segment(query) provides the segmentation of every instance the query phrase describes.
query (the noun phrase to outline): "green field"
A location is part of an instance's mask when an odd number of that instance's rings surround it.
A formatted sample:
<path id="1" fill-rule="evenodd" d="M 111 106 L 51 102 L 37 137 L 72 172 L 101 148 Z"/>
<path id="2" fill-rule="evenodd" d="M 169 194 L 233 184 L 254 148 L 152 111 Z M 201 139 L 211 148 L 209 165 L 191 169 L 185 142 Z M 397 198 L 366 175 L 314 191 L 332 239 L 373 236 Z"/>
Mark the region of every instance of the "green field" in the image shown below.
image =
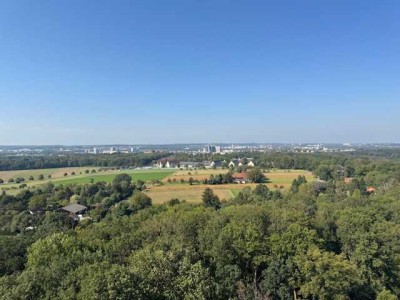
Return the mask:
<path id="1" fill-rule="evenodd" d="M 86 172 L 84 171 L 93 169 L 97 171 L 99 169 L 96 167 L 69 167 L 67 168 L 56 168 L 42 169 L 20 170 L 4 171 L 0 171 L 0 179 L 2 179 L 6 182 L 11 178 L 16 179 L 17 177 L 21 177 L 28 181 L 29 176 L 33 176 L 36 181 L 39 175 L 43 175 L 46 180 L 50 174 L 52 179 L 60 178 L 64 177 L 64 173 L 68 173 L 68 177 L 73 171 L 77 174 Z"/>
<path id="2" fill-rule="evenodd" d="M 99 172 L 99 168 L 86 167 L 81 168 L 61 168 L 49 169 L 27 170 L 5 171 L 0 173 L 1 178 L 7 179 L 10 178 L 24 177 L 26 179 L 23 183 L 28 185 L 29 187 L 41 185 L 51 182 L 57 185 L 83 184 L 88 183 L 93 179 L 93 182 L 112 182 L 116 175 L 124 173 L 129 174 L 132 178 L 133 181 L 141 180 L 146 181 L 161 180 L 173 174 L 176 170 L 160 170 L 156 169 L 146 170 L 108 170 Z M 0 190 L 6 190 L 7 193 L 14 194 L 18 192 L 20 184 L 6 182 L 0 186 Z M 39 174 L 43 174 L 45 178 L 44 180 L 36 180 L 36 179 Z M 95 169 L 97 173 L 84 173 L 88 169 L 90 170 Z M 29 176 L 34 176 L 35 180 L 28 180 Z M 71 172 L 75 172 L 76 175 L 71 175 Z M 51 179 L 46 178 L 51 174 Z M 64 177 L 64 173 L 68 173 L 68 175 Z"/>
<path id="3" fill-rule="evenodd" d="M 232 189 L 228 192 L 230 192 L 230 194 L 232 197 L 236 197 L 240 192 L 240 190 Z"/>
<path id="4" fill-rule="evenodd" d="M 170 170 L 121 170 L 123 171 L 118 171 L 107 174 L 96 174 L 78 175 L 71 177 L 63 179 L 58 179 L 51 181 L 55 184 L 61 184 L 65 185 L 90 183 L 92 179 L 94 182 L 112 182 L 116 175 L 125 173 L 130 175 L 132 177 L 132 181 L 142 180 L 143 181 L 161 180 L 175 172 Z"/>
<path id="5" fill-rule="evenodd" d="M 28 187 L 41 185 L 50 182 L 58 185 L 85 184 L 93 182 L 112 182 L 116 175 L 126 173 L 130 175 L 133 181 L 141 180 L 145 182 L 150 182 L 155 180 L 159 180 L 165 183 L 161 186 L 148 184 L 148 192 L 154 203 L 160 204 L 168 201 L 172 198 L 184 199 L 190 202 L 196 203 L 201 201 L 201 196 L 206 186 L 202 185 L 195 185 L 181 184 L 178 182 L 182 179 L 187 180 L 192 177 L 198 180 L 227 171 L 221 170 L 197 170 L 193 171 L 168 169 L 122 170 L 104 170 L 100 171 L 99 168 L 85 167 L 81 168 L 63 168 L 32 170 L 10 171 L 0 172 L 0 178 L 15 178 L 20 176 L 26 179 L 30 176 L 34 176 L 35 180 L 31 181 L 27 180 L 24 182 Z M 288 188 L 293 180 L 300 175 L 305 175 L 308 181 L 313 181 L 313 173 L 302 170 L 272 170 L 264 174 L 269 178 L 268 187 L 271 189 L 278 187 Z M 231 184 L 227 185 L 210 186 L 221 199 L 228 199 L 238 195 L 240 190 L 247 186 L 254 188 L 257 184 L 244 184 L 242 185 Z M 11 184 L 7 182 L 0 186 L 0 190 L 4 189 L 10 194 L 14 194 L 18 193 L 20 184 Z M 44 174 L 45 180 L 36 180 L 38 174 Z M 173 184 L 168 183 L 168 179 L 175 180 L 179 183 Z M 92 169 L 96 170 L 96 173 L 91 173 Z M 85 170 L 90 170 L 90 173 L 85 173 Z M 77 175 L 70 175 L 73 171 Z M 69 174 L 64 177 L 64 173 Z M 51 175 L 51 179 L 46 178 Z"/>

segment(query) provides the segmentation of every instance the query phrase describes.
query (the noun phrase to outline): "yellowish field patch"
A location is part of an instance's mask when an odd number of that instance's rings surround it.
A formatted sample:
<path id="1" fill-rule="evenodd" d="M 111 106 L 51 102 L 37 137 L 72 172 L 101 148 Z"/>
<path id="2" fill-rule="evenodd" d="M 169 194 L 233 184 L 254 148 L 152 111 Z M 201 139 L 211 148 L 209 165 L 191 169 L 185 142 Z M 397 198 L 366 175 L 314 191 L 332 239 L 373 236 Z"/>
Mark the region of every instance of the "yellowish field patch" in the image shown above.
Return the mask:
<path id="1" fill-rule="evenodd" d="M 97 172 L 98 168 L 94 167 L 71 167 L 69 168 L 61 168 L 47 169 L 25 170 L 2 171 L 0 171 L 0 178 L 7 182 L 11 178 L 23 177 L 27 181 L 30 176 L 34 176 L 35 181 L 39 175 L 42 174 L 46 180 L 50 174 L 52 179 L 55 179 L 64 177 L 64 173 L 67 173 L 69 177 L 73 171 L 78 175 L 81 171 L 83 174 L 86 169 L 90 170 L 95 169 Z"/>
<path id="2" fill-rule="evenodd" d="M 218 169 L 216 170 L 212 169 L 208 169 L 206 170 L 179 170 L 170 176 L 164 178 L 163 182 L 167 182 L 169 178 L 170 179 L 173 180 L 175 179 L 178 183 L 183 178 L 186 182 L 191 176 L 194 180 L 198 180 L 201 181 L 210 177 L 210 175 L 214 175 L 223 174 L 228 172 L 228 170 L 224 170 Z"/>
<path id="3" fill-rule="evenodd" d="M 271 182 L 267 186 L 272 187 L 275 185 L 281 186 L 282 184 L 285 188 L 291 185 L 292 181 L 298 177 L 299 176 L 305 176 L 307 180 L 307 181 L 311 181 L 315 178 L 311 172 L 303 170 L 271 170 L 270 172 L 264 173 L 270 181 Z"/>
<path id="4" fill-rule="evenodd" d="M 173 198 L 177 198 L 181 200 L 185 200 L 191 203 L 200 203 L 202 194 L 205 188 L 210 187 L 214 192 L 220 199 L 224 199 L 228 200 L 232 197 L 231 190 L 236 189 L 240 190 L 247 186 L 254 188 L 257 184 L 236 184 L 214 185 L 207 185 L 201 184 L 197 185 L 181 184 L 165 184 L 167 185 L 151 187 L 146 193 L 152 198 L 154 204 L 163 204 L 167 202 Z"/>
<path id="5" fill-rule="evenodd" d="M 213 185 L 196 184 L 192 185 L 186 184 L 178 184 L 182 178 L 186 181 L 191 177 L 200 181 L 210 177 L 210 175 L 215 175 L 227 173 L 229 170 L 214 170 L 179 170 L 175 173 L 163 179 L 165 185 L 161 186 L 150 187 L 147 193 L 152 199 L 154 204 L 162 204 L 167 202 L 173 198 L 177 198 L 181 200 L 185 200 L 192 203 L 200 203 L 202 194 L 206 187 L 210 187 L 220 199 L 229 199 L 233 196 L 231 190 L 240 190 L 247 186 L 253 188 L 258 184 L 235 184 Z M 275 186 L 289 188 L 293 180 L 300 176 L 305 176 L 308 181 L 312 181 L 314 177 L 311 172 L 302 170 L 271 170 L 270 172 L 264 173 L 269 180 L 268 187 L 272 190 Z M 176 183 L 168 184 L 168 179 L 172 180 L 176 179 Z"/>
<path id="6" fill-rule="evenodd" d="M 291 184 L 294 179 L 301 175 L 305 176 L 307 180 L 312 180 L 313 176 L 311 172 L 303 170 L 280 170 L 272 170 L 268 172 L 264 173 L 270 180 L 269 186 L 273 187 L 275 184 L 282 185 L 286 187 Z M 187 181 L 191 177 L 195 180 L 201 181 L 208 178 L 212 175 L 224 174 L 229 171 L 226 169 L 218 169 L 216 170 L 210 169 L 206 170 L 179 170 L 173 174 L 165 178 L 164 178 L 163 182 L 167 183 L 169 179 L 174 180 L 179 183 L 181 179 Z"/>

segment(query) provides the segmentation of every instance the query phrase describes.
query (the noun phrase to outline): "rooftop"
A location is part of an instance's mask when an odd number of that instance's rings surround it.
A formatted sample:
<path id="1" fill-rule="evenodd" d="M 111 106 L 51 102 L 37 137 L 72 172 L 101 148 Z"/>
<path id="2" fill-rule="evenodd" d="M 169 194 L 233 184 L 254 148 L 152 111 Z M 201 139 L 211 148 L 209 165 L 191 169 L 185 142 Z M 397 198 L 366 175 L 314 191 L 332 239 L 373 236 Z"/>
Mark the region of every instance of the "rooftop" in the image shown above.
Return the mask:
<path id="1" fill-rule="evenodd" d="M 241 172 L 243 173 L 236 173 L 231 176 L 235 179 L 243 179 L 247 178 L 247 173 Z"/>
<path id="2" fill-rule="evenodd" d="M 78 213 L 87 209 L 87 207 L 79 204 L 77 203 L 72 203 L 68 205 L 61 208 L 62 210 L 67 211 L 74 214 Z"/>

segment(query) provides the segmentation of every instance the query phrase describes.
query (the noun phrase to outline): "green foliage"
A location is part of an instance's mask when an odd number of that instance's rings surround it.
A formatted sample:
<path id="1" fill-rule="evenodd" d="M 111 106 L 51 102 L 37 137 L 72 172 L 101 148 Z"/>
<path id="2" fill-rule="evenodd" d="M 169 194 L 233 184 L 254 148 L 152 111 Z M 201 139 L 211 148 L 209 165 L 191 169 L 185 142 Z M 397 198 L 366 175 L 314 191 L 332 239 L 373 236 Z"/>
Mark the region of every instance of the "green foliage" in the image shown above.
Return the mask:
<path id="1" fill-rule="evenodd" d="M 116 186 L 120 185 L 121 184 L 126 182 L 129 183 L 132 181 L 132 177 L 125 173 L 121 174 L 116 175 L 113 181 L 113 185 Z"/>
<path id="2" fill-rule="evenodd" d="M 134 213 L 151 206 L 152 205 L 152 201 L 151 198 L 142 192 L 136 192 L 132 198 L 130 202 L 131 202 L 129 207 L 132 212 Z"/>
<path id="3" fill-rule="evenodd" d="M 213 190 L 209 188 L 206 188 L 203 193 L 202 196 L 203 205 L 206 207 L 210 207 L 219 208 L 221 203 L 218 196 L 214 194 Z"/>
<path id="4" fill-rule="evenodd" d="M 24 265 L 26 261 L 27 247 L 32 243 L 32 237 L 11 236 L 5 235 L 0 235 L 0 277 L 4 275 L 10 275 L 17 271 L 21 271 L 24 269 Z"/>
<path id="5" fill-rule="evenodd" d="M 314 297 L 318 296 L 319 299 L 332 299 L 333 294 L 337 298 L 345 298 L 350 292 L 352 287 L 358 285 L 361 281 L 358 274 L 356 265 L 346 259 L 344 254 L 336 255 L 331 252 L 324 252 L 317 248 L 308 250 L 306 256 L 299 256 L 295 258 L 296 263 L 301 273 L 304 274 L 302 280 L 304 282 L 300 287 L 302 294 L 307 297 Z"/>
<path id="6" fill-rule="evenodd" d="M 172 198 L 169 202 L 168 200 L 168 205 L 170 206 L 174 206 L 178 204 L 180 204 L 180 200 L 176 198 Z"/>
<path id="7" fill-rule="evenodd" d="M 384 290 L 378 294 L 376 299 L 379 300 L 396 300 L 398 299 L 396 295 L 395 295 L 389 291 L 388 290 Z"/>
<path id="8" fill-rule="evenodd" d="M 268 165 L 273 158 L 274 164 L 282 166 L 308 166 L 331 178 L 326 182 L 307 182 L 301 177 L 297 178 L 290 190 L 282 189 L 271 190 L 263 184 L 241 190 L 234 198 L 222 205 L 211 189 L 205 189 L 203 196 L 203 205 L 193 205 L 173 199 L 165 205 L 154 206 L 145 191 L 144 182 L 132 182 L 129 174 L 121 174 L 111 183 L 99 183 L 65 186 L 44 185 L 36 188 L 25 189 L 14 195 L 0 194 L 0 299 L 294 299 L 396 299 L 400 297 L 400 178 L 396 172 L 396 163 L 377 162 L 373 165 L 369 159 L 351 160 L 338 156 L 313 157 L 287 154 L 256 157 L 255 153 L 256 164 Z M 90 219 L 77 222 L 57 209 L 73 200 L 88 206 Z M 363 188 L 372 182 L 376 184 L 376 193 L 366 194 Z M 355 181 L 350 184 L 344 183 L 343 176 L 354 175 Z"/>
<path id="9" fill-rule="evenodd" d="M 232 183 L 233 181 L 232 172 L 228 172 L 224 174 L 219 174 L 215 176 L 214 175 L 210 175 L 210 177 L 207 181 L 207 179 L 202 183 L 207 184 L 215 185 L 218 184 L 225 184 Z"/>
<path id="10" fill-rule="evenodd" d="M 43 156 L 35 156 L 37 155 L 19 157 L 19 156 L 0 155 L 0 171 L 11 170 L 41 169 L 48 168 L 78 167 L 91 166 L 105 167 L 128 166 L 139 167 L 149 165 L 154 161 L 170 155 L 169 153 L 132 153 L 128 154 L 117 154 L 113 155 L 101 154 L 92 155 L 84 154 L 86 155 L 73 154 L 60 156 L 54 155 L 46 156 L 46 159 L 43 159 Z M 93 168 L 90 172 L 94 173 L 96 172 Z"/>
<path id="11" fill-rule="evenodd" d="M 250 182 L 257 183 L 265 183 L 269 181 L 259 168 L 251 168 L 247 173 L 247 177 Z"/>
<path id="12" fill-rule="evenodd" d="M 299 187 L 303 184 L 308 182 L 307 181 L 305 177 L 306 176 L 301 176 L 299 175 L 297 179 L 294 179 L 291 186 L 291 190 L 293 193 L 297 193 L 299 191 Z"/>
<path id="13" fill-rule="evenodd" d="M 29 208 L 32 210 L 37 210 L 42 209 L 42 210 L 46 208 L 47 204 L 47 201 L 45 195 L 36 195 L 31 198 L 30 197 L 29 204 Z"/>
<path id="14" fill-rule="evenodd" d="M 133 274 L 129 268 L 121 265 L 111 264 L 107 262 L 103 262 L 99 264 L 85 264 L 78 268 L 74 273 L 74 278 L 71 278 L 70 288 L 62 292 L 61 294 L 64 298 L 89 299 L 119 299 L 141 299 L 145 296 L 138 285 L 138 278 Z"/>

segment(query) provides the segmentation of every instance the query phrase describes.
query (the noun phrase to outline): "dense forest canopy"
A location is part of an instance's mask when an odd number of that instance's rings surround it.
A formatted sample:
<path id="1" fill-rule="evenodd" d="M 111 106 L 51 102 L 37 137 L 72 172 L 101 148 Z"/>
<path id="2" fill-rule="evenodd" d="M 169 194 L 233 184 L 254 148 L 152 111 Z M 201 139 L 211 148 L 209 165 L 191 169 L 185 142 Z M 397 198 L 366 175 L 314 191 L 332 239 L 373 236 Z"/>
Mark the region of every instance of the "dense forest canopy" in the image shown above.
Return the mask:
<path id="1" fill-rule="evenodd" d="M 400 294 L 400 165 L 397 159 L 374 156 L 334 155 L 252 154 L 260 167 L 268 169 L 273 161 L 273 167 L 300 168 L 312 170 L 321 180 L 308 181 L 302 176 L 294 180 L 291 187 L 286 189 L 271 189 L 262 183 L 253 188 L 245 188 L 230 199 L 219 199 L 209 187 L 204 191 L 201 204 L 190 204 L 180 199 L 172 199 L 163 205 L 153 205 L 143 181 L 133 182 L 128 174 L 120 174 L 110 183 L 97 183 L 65 186 L 49 184 L 23 189 L 17 195 L 0 194 L 0 299 L 382 299 L 397 299 Z M 89 208 L 88 212 L 80 222 L 59 209 L 71 203 L 78 203 Z M 352 177 L 352 182 L 344 182 L 347 177 Z M 374 190 L 366 189 L 373 184 Z"/>

